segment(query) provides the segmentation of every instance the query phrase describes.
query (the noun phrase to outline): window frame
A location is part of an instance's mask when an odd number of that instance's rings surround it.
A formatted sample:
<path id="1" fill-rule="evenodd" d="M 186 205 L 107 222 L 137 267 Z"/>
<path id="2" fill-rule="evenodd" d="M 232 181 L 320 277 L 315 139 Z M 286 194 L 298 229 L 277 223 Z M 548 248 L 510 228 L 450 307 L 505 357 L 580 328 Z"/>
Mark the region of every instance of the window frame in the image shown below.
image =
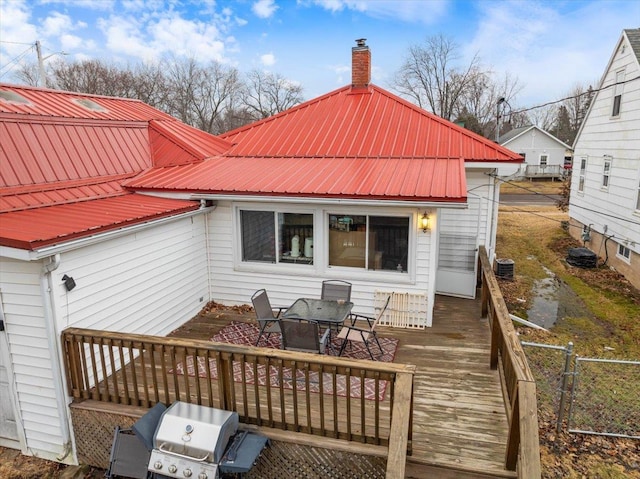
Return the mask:
<path id="1" fill-rule="evenodd" d="M 638 178 L 636 182 L 637 184 L 637 189 L 636 194 L 637 192 L 636 201 L 636 205 L 635 212 L 636 214 L 640 213 L 640 178 Z"/>
<path id="2" fill-rule="evenodd" d="M 631 258 L 631 249 L 621 243 L 617 243 L 618 247 L 616 251 L 616 257 L 617 257 L 621 260 L 629 264 L 630 264 Z"/>
<path id="3" fill-rule="evenodd" d="M 587 159 L 586 155 L 585 157 L 581 157 L 580 162 L 580 166 L 578 175 L 579 177 L 578 183 L 577 190 L 580 193 L 584 193 L 585 182 L 586 178 Z"/>
<path id="4" fill-rule="evenodd" d="M 424 233 L 418 229 L 418 219 L 424 211 L 388 206 L 383 207 L 351 206 L 337 205 L 333 206 L 287 203 L 231 202 L 232 232 L 232 269 L 235 271 L 270 275 L 279 274 L 294 276 L 321 276 L 325 278 L 344 279 L 346 272 L 352 280 L 372 281 L 397 284 L 416 284 L 416 260 L 418 237 Z M 369 270 L 350 267 L 329 266 L 328 248 L 329 236 L 329 214 L 353 215 L 355 210 L 358 215 L 404 217 L 409 218 L 407 271 L 402 274 L 391 270 Z M 288 213 L 313 214 L 314 242 L 314 261 L 312 265 L 300 264 L 242 261 L 242 235 L 241 214 L 242 210 Z"/>
<path id="5" fill-rule="evenodd" d="M 324 249 L 325 260 L 323 265 L 327 271 L 347 271 L 359 274 L 390 275 L 395 278 L 404 278 L 408 277 L 413 278 L 414 274 L 414 269 L 413 260 L 415 256 L 415 238 L 417 229 L 416 222 L 416 214 L 408 212 L 404 213 L 390 213 L 386 211 L 377 211 L 373 210 L 359 211 L 355 214 L 353 209 L 335 208 L 326 208 L 324 211 L 324 223 L 323 232 L 325 236 Z M 407 268 L 402 270 L 382 269 L 376 269 L 372 268 L 367 264 L 370 260 L 370 233 L 371 217 L 384 218 L 402 218 L 407 220 L 406 257 Z M 330 264 L 331 258 L 330 243 L 331 245 L 330 234 L 331 216 L 365 216 L 366 230 L 365 263 L 364 267 L 356 266 L 334 265 Z M 401 276 L 397 275 L 401 272 Z"/>
<path id="6" fill-rule="evenodd" d="M 611 111 L 611 118 L 614 119 L 619 118 L 621 114 L 621 102 L 624 88 L 625 69 L 616 71 L 613 91 Z"/>
<path id="7" fill-rule="evenodd" d="M 612 162 L 613 158 L 609 155 L 605 155 L 603 159 L 603 169 L 602 178 L 601 189 L 608 190 L 610 183 L 611 176 Z"/>
<path id="8" fill-rule="evenodd" d="M 245 270 L 254 270 L 275 269 L 277 272 L 283 269 L 289 269 L 293 271 L 302 270 L 308 272 L 316 268 L 318 262 L 314 251 L 312 264 L 305 261 L 282 261 L 279 246 L 280 242 L 279 217 L 280 214 L 298 214 L 303 215 L 307 214 L 312 216 L 313 238 L 314 245 L 317 241 L 318 231 L 317 211 L 313 208 L 294 205 L 271 205 L 241 204 L 234 207 L 235 238 L 233 239 L 234 247 L 234 261 L 236 269 Z M 271 213 L 273 216 L 275 235 L 274 242 L 275 262 L 243 260 L 243 253 L 244 248 L 243 241 L 242 215 L 242 211 L 258 211 Z M 304 251 L 304 244 L 300 244 L 301 251 Z"/>

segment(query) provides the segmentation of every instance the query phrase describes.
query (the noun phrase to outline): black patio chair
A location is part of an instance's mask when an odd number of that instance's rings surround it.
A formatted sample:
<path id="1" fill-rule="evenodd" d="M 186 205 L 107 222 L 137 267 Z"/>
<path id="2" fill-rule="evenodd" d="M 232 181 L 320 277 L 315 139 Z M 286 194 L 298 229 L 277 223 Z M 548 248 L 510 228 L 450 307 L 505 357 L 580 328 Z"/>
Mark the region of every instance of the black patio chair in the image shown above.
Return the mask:
<path id="1" fill-rule="evenodd" d="M 258 346 L 262 335 L 266 333 L 268 339 L 271 333 L 280 333 L 280 319 L 279 317 L 283 310 L 288 309 L 284 307 L 274 308 L 272 307 L 265 289 L 260 289 L 253 294 L 252 299 L 253 306 L 256 314 L 256 318 L 259 324 L 260 330 L 255 346 Z"/>
<path id="2" fill-rule="evenodd" d="M 352 284 L 346 281 L 338 280 L 326 280 L 322 282 L 321 299 L 326 300 L 338 300 L 351 301 L 351 296 Z"/>
<path id="3" fill-rule="evenodd" d="M 317 322 L 309 320 L 287 319 L 282 319 L 280 322 L 283 349 L 287 350 L 312 353 L 324 354 L 327 346 L 330 332 L 328 327 L 321 336 L 319 325 Z"/>

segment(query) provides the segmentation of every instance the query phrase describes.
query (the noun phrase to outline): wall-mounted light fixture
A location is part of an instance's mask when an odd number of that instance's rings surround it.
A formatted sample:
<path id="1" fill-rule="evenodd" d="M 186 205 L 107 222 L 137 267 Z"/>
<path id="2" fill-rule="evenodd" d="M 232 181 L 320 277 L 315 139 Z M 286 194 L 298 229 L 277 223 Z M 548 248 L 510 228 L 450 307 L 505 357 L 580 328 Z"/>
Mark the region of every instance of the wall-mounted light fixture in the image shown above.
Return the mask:
<path id="1" fill-rule="evenodd" d="M 429 218 L 428 213 L 424 212 L 419 221 L 420 228 L 422 229 L 425 234 L 429 228 Z"/>
<path id="2" fill-rule="evenodd" d="M 73 290 L 76 286 L 75 280 L 71 277 L 65 274 L 62 278 L 64 282 L 65 287 L 67 291 L 69 291 Z"/>

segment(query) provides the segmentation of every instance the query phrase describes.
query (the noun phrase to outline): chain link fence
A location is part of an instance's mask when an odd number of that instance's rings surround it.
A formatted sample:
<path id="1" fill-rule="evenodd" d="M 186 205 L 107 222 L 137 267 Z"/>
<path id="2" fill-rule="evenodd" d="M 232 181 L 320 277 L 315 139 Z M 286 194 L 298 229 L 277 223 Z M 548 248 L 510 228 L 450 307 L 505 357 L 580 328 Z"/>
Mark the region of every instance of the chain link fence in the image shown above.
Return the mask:
<path id="1" fill-rule="evenodd" d="M 551 422 L 555 419 L 557 432 L 561 430 L 566 417 L 567 430 L 572 433 L 582 433 L 635 438 L 640 439 L 640 361 L 608 360 L 574 356 L 572 342 L 565 346 L 556 346 L 536 343 L 522 342 L 530 368 L 536 380 L 538 411 L 541 419 Z"/>
<path id="2" fill-rule="evenodd" d="M 569 411 L 568 424 L 568 431 L 574 433 L 584 433 L 635 438 L 640 439 L 640 361 L 633 361 L 611 360 L 575 357 L 571 406 Z"/>

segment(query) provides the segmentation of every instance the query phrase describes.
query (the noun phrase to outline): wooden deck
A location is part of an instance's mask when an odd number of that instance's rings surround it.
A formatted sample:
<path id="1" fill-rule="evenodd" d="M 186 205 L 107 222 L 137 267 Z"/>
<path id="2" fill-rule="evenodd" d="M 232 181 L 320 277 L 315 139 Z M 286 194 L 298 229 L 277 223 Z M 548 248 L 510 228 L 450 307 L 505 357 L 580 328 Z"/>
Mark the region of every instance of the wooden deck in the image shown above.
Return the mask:
<path id="1" fill-rule="evenodd" d="M 413 454 L 409 459 L 406 477 L 452 478 L 457 477 L 479 478 L 484 477 L 516 477 L 515 472 L 505 471 L 504 464 L 508 428 L 498 371 L 489 368 L 490 344 L 490 332 L 487 320 L 480 318 L 480 301 L 437 296 L 433 327 L 422 330 L 379 328 L 380 336 L 392 336 L 400 340 L 395 362 L 413 364 L 418 367 L 414 380 Z M 173 332 L 170 336 L 193 339 L 208 339 L 232 321 L 254 321 L 253 312 L 244 313 L 240 310 L 226 309 L 200 315 Z"/>

